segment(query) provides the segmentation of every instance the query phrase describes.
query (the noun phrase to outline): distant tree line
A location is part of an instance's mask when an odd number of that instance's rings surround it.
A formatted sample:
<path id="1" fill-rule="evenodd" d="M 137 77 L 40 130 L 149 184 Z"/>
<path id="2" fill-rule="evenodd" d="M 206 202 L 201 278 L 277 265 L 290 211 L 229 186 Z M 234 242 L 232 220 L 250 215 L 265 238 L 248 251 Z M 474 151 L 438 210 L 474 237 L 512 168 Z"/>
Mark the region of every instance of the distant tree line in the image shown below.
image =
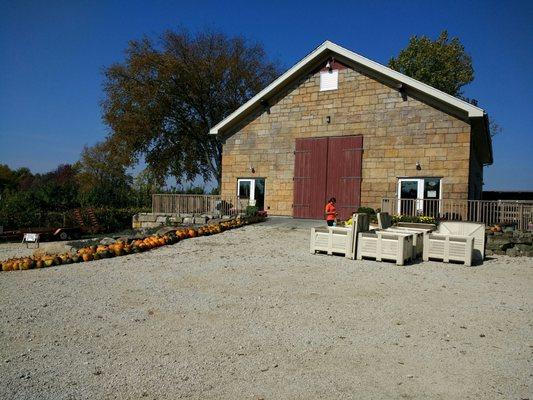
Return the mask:
<path id="1" fill-rule="evenodd" d="M 37 227 L 44 223 L 43 216 L 52 215 L 57 225 L 62 225 L 62 215 L 74 209 L 94 208 L 108 210 L 100 213 L 103 219 L 113 219 L 114 210 L 131 210 L 131 212 L 118 212 L 123 220 L 131 219 L 131 213 L 151 207 L 151 194 L 157 192 L 204 194 L 204 188 L 197 186 L 165 188 L 157 184 L 148 170 L 143 171 L 134 178 L 122 167 L 118 167 L 108 158 L 108 154 L 97 146 L 84 149 L 80 160 L 74 164 L 64 164 L 47 173 L 33 173 L 27 168 L 12 169 L 8 166 L 0 164 L 0 225 L 6 228 Z"/>

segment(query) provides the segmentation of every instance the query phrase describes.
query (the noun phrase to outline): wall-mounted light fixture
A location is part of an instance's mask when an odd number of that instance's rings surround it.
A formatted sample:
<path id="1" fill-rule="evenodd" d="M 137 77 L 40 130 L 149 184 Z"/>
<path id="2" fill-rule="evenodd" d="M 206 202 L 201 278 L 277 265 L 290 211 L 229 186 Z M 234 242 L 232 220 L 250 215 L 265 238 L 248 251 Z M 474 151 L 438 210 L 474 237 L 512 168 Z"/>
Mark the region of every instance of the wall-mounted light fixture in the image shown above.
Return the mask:
<path id="1" fill-rule="evenodd" d="M 405 91 L 405 85 L 402 83 L 398 83 L 396 86 L 396 87 L 402 98 L 402 100 L 406 101 L 407 99 L 407 95 Z"/>
<path id="2" fill-rule="evenodd" d="M 329 124 L 331 121 L 331 117 L 330 116 L 326 116 L 326 122 Z"/>
<path id="3" fill-rule="evenodd" d="M 269 101 L 265 99 L 261 99 L 260 102 L 261 105 L 268 115 L 269 113 L 270 115 L 270 106 L 268 102 Z"/>
<path id="4" fill-rule="evenodd" d="M 417 170 L 421 170 L 421 166 L 418 160 L 416 163 L 416 168 Z"/>
<path id="5" fill-rule="evenodd" d="M 334 58 L 331 58 L 330 60 L 329 58 L 326 64 L 326 68 L 327 68 L 329 72 L 332 72 L 333 68 L 334 60 L 335 62 Z"/>
<path id="6" fill-rule="evenodd" d="M 255 170 L 253 166 L 251 165 L 250 164 L 249 169 L 252 174 L 255 173 Z"/>

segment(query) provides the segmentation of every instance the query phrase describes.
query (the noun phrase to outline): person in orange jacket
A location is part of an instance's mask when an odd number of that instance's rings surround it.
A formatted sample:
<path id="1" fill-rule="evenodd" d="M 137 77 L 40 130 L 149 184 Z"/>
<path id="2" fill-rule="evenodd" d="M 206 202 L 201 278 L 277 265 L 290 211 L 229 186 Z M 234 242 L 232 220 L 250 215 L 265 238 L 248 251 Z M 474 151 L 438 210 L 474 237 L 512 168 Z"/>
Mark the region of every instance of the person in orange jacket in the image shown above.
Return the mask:
<path id="1" fill-rule="evenodd" d="M 326 221 L 328 226 L 333 226 L 337 216 L 336 207 L 335 208 L 336 199 L 333 197 L 329 199 L 329 200 L 325 207 L 325 213 Z"/>

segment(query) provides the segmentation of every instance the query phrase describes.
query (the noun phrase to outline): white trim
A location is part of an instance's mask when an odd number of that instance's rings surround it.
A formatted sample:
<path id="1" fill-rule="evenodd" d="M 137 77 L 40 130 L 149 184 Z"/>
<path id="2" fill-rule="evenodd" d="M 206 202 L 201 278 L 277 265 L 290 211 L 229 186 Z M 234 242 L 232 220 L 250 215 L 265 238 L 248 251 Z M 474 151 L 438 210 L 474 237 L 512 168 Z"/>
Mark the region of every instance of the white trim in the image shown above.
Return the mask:
<path id="1" fill-rule="evenodd" d="M 240 183 L 243 182 L 250 182 L 250 197 L 247 199 L 249 200 L 248 204 L 251 206 L 255 206 L 256 204 L 255 192 L 257 179 L 258 180 L 263 180 L 264 182 L 264 178 L 238 178 L 237 181 L 237 196 L 240 200 Z"/>
<path id="2" fill-rule="evenodd" d="M 250 184 L 250 196 L 247 200 L 255 200 L 255 179 L 251 178 L 238 178 L 237 181 L 237 196 L 240 200 L 240 183 L 243 182 L 249 182 Z"/>
<path id="3" fill-rule="evenodd" d="M 423 200 L 424 178 L 398 178 L 398 187 L 397 196 L 398 200 L 397 209 L 401 211 L 401 185 L 403 182 L 416 181 L 417 183 L 417 200 L 416 209 L 417 213 L 423 211 L 423 202 L 420 200 Z"/>
<path id="4" fill-rule="evenodd" d="M 429 199 L 424 199 L 424 185 L 426 179 L 439 179 L 439 195 L 438 199 L 439 201 L 439 205 L 438 212 L 440 213 L 441 204 L 442 196 L 442 184 L 443 178 L 427 177 L 400 178 L 398 178 L 397 195 L 397 209 L 399 213 L 401 206 L 401 183 L 407 181 L 417 181 L 417 212 L 423 212 L 424 200 L 431 200 Z"/>
<path id="5" fill-rule="evenodd" d="M 398 72 L 329 41 L 326 41 L 309 54 L 243 105 L 213 127 L 209 131 L 210 134 L 218 134 L 221 129 L 236 119 L 239 115 L 258 104 L 267 97 L 272 92 L 289 82 L 293 78 L 300 73 L 302 69 L 318 59 L 327 51 L 335 53 L 349 60 L 375 71 L 409 87 L 413 88 L 417 90 L 467 113 L 468 117 L 483 117 L 485 113 L 484 110 L 471 104 Z"/>

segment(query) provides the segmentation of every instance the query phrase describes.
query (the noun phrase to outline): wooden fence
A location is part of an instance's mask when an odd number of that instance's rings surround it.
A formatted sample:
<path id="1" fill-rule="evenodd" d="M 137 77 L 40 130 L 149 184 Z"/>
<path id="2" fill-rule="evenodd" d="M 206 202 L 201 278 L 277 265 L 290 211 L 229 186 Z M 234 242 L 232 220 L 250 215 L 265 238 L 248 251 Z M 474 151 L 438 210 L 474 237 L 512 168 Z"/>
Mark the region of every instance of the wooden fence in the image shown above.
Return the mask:
<path id="1" fill-rule="evenodd" d="M 245 212 L 249 203 L 248 199 L 241 199 L 236 196 L 228 197 L 223 197 L 219 195 L 200 195 L 178 194 L 152 194 L 152 213 L 195 214 L 222 215 L 234 215 Z"/>
<path id="2" fill-rule="evenodd" d="M 474 200 L 430 199 L 426 200 L 414 199 L 382 198 L 382 211 L 387 212 L 393 215 L 405 215 L 414 216 L 423 215 L 445 220 L 458 220 L 484 223 L 488 226 L 496 224 L 514 224 L 517 230 L 525 231 L 531 228 L 533 220 L 533 202 L 524 201 L 500 200 L 494 201 Z"/>

